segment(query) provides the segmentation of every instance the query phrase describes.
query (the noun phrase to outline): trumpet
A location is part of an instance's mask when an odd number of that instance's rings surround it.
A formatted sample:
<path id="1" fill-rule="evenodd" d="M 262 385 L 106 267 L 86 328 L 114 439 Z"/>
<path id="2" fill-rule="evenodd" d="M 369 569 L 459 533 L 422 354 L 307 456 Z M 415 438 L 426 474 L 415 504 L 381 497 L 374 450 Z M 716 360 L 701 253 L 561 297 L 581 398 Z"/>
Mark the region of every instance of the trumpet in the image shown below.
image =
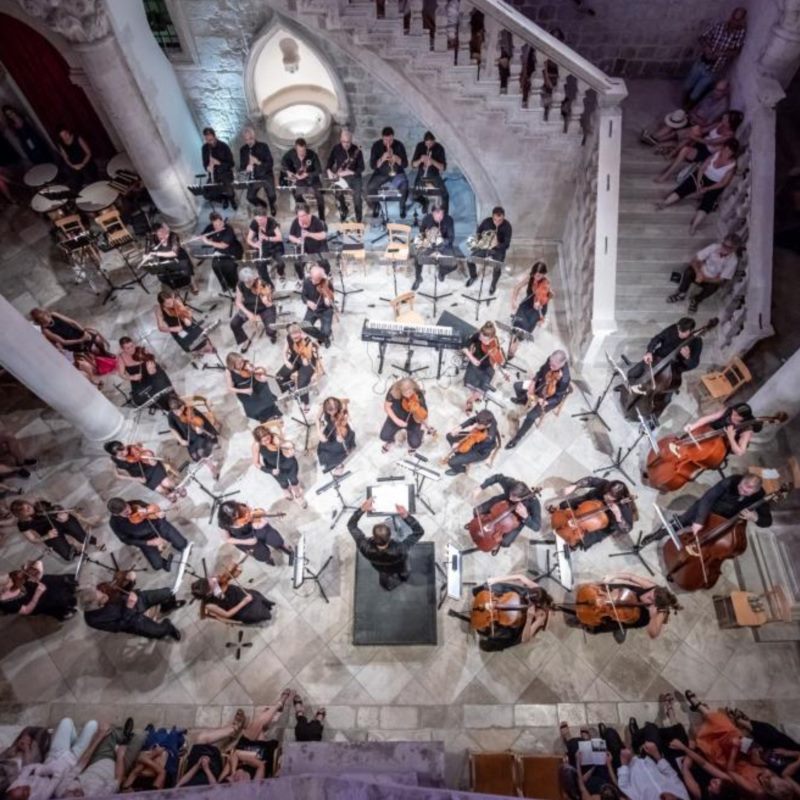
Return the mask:
<path id="1" fill-rule="evenodd" d="M 389 157 L 388 161 L 389 165 L 389 176 L 392 177 L 396 176 L 397 172 L 397 168 L 394 159 L 394 154 L 391 146 L 387 148 L 386 153 Z"/>
<path id="2" fill-rule="evenodd" d="M 497 245 L 497 234 L 495 229 L 485 231 L 479 235 L 477 233 L 470 236 L 467 240 L 467 247 L 473 252 L 481 250 L 493 250 Z"/>

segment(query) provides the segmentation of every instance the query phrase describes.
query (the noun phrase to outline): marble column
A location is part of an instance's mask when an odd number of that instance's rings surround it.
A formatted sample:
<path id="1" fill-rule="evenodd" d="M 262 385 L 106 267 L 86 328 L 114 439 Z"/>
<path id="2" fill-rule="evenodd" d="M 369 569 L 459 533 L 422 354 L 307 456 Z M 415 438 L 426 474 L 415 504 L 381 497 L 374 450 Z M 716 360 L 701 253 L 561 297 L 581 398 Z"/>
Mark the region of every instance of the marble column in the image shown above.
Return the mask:
<path id="1" fill-rule="evenodd" d="M 800 0 L 785 0 L 780 19 L 772 29 L 771 34 L 759 61 L 762 71 L 778 80 L 783 87 L 787 87 L 792 79 L 800 63 Z"/>
<path id="2" fill-rule="evenodd" d="M 756 415 L 769 415 L 782 411 L 788 414 L 790 420 L 800 413 L 800 348 L 774 373 L 766 380 L 748 402 Z M 776 434 L 778 426 L 771 425 L 766 427 L 759 437 L 772 436 Z"/>
<path id="3" fill-rule="evenodd" d="M 4 297 L 0 296 L 0 364 L 31 391 L 78 429 L 89 440 L 100 441 L 118 438 L 127 421 L 118 409 L 55 348 L 48 342 L 35 326 L 21 315 Z"/>

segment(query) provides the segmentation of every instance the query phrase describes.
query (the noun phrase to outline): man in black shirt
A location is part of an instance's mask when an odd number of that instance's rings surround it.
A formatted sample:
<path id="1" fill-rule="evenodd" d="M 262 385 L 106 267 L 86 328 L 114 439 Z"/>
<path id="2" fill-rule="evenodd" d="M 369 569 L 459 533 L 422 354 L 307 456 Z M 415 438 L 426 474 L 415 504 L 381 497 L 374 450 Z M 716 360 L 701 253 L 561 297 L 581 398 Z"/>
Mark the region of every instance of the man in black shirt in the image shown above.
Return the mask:
<path id="1" fill-rule="evenodd" d="M 238 279 L 238 267 L 237 262 L 243 257 L 243 248 L 234 231 L 220 214 L 213 212 L 209 216 L 210 223 L 203 231 L 201 242 L 215 251 L 212 261 L 212 269 L 220 284 L 223 291 L 234 292 Z"/>
<path id="2" fill-rule="evenodd" d="M 363 154 L 360 147 L 352 143 L 352 133 L 348 128 L 343 128 L 340 134 L 340 142 L 331 149 L 327 165 L 327 172 L 330 179 L 336 181 L 344 181 L 352 192 L 355 216 L 356 221 L 360 223 L 363 215 L 362 174 L 365 168 Z M 345 193 L 338 190 L 335 194 L 339 209 L 340 221 L 345 222 L 348 212 Z"/>
<path id="3" fill-rule="evenodd" d="M 320 290 L 320 286 L 327 281 L 326 274 L 323 268 L 319 266 L 313 266 L 310 271 L 302 286 L 301 296 L 306 306 L 304 321 L 313 326 L 320 321 L 320 329 L 318 338 L 325 347 L 330 347 L 330 340 L 334 311 L 333 301 L 331 297 L 326 297 Z"/>
<path id="4" fill-rule="evenodd" d="M 266 209 L 267 205 L 259 196 L 262 181 L 265 193 L 268 200 L 271 214 L 276 216 L 276 192 L 273 168 L 274 164 L 272 154 L 267 144 L 257 140 L 255 130 L 251 127 L 246 127 L 243 132 L 244 143 L 240 149 L 240 170 L 247 173 L 248 180 L 253 180 L 256 184 L 247 188 L 247 201 L 252 205 Z"/>
<path id="5" fill-rule="evenodd" d="M 513 449 L 543 414 L 559 405 L 565 398 L 569 390 L 571 379 L 566 351 L 558 350 L 553 352 L 532 378 L 526 381 L 519 381 L 514 384 L 515 397 L 511 401 L 518 405 L 530 406 L 519 429 L 506 445 L 506 449 Z"/>
<path id="6" fill-rule="evenodd" d="M 127 633 L 150 639 L 160 640 L 168 637 L 180 642 L 181 634 L 169 619 L 157 621 L 144 613 L 158 605 L 163 614 L 184 606 L 186 601 L 178 601 L 170 588 L 122 592 L 116 597 L 110 597 L 99 587 L 86 590 L 82 596 L 85 623 L 91 628 L 112 633 Z"/>
<path id="7" fill-rule="evenodd" d="M 371 538 L 367 538 L 360 529 L 358 523 L 365 512 L 373 511 L 375 501 L 371 498 L 364 501 L 351 517 L 348 523 L 348 531 L 355 541 L 359 553 L 367 559 L 379 574 L 380 586 L 389 592 L 409 579 L 408 553 L 424 534 L 424 530 L 417 520 L 404 507 L 396 506 L 398 514 L 411 529 L 411 533 L 402 542 L 392 539 L 390 527 L 383 523 L 374 525 Z"/>
<path id="8" fill-rule="evenodd" d="M 415 280 L 412 286 L 412 291 L 417 290 L 422 282 L 422 264 L 435 262 L 434 254 L 438 253 L 444 256 L 457 257 L 461 255 L 455 247 L 455 231 L 453 218 L 448 215 L 442 207 L 436 206 L 421 220 L 419 234 L 422 244 L 416 248 L 415 257 Z M 445 265 L 440 262 L 437 264 L 439 281 L 444 280 L 448 273 L 456 269 L 456 265 Z"/>
<path id="9" fill-rule="evenodd" d="M 227 210 L 229 202 L 235 210 L 237 207 L 233 185 L 234 158 L 230 147 L 224 142 L 218 140 L 213 128 L 207 127 L 203 129 L 204 142 L 201 152 L 203 166 L 208 175 L 210 183 L 220 185 L 215 191 L 205 195 L 212 201 L 221 200 L 223 208 Z"/>
<path id="10" fill-rule="evenodd" d="M 249 226 L 246 236 L 246 244 L 257 253 L 256 267 L 260 277 L 266 281 L 269 277 L 269 269 L 266 260 L 270 259 L 274 261 L 278 275 L 283 281 L 285 277 L 285 263 L 282 257 L 285 251 L 280 227 L 276 219 L 268 215 L 265 207 L 259 208 Z M 296 259 L 295 268 L 298 275 L 298 280 L 302 280 L 303 273 L 301 264 Z"/>
<path id="11" fill-rule="evenodd" d="M 318 263 L 322 266 L 326 274 L 330 274 L 331 268 L 329 262 L 321 255 L 328 252 L 327 229 L 324 222 L 311 214 L 307 205 L 301 203 L 296 206 L 296 216 L 290 227 L 288 240 L 298 246 L 298 252 L 304 256 L 295 260 L 296 272 L 299 263 L 298 280 L 302 279 L 302 273 L 303 264 L 307 261 Z"/>
<path id="12" fill-rule="evenodd" d="M 448 458 L 448 468 L 445 474 L 452 476 L 466 472 L 467 465 L 488 459 L 500 444 L 500 437 L 496 420 L 492 412 L 484 409 L 466 420 L 446 435 L 447 442 L 452 445 L 451 454 Z M 458 451 L 459 446 L 466 443 L 467 437 L 475 433 L 477 437 L 467 451 L 462 453 Z"/>
<path id="13" fill-rule="evenodd" d="M 394 138 L 394 130 L 390 127 L 385 127 L 382 131 L 381 139 L 376 140 L 371 147 L 370 158 L 370 168 L 374 171 L 368 180 L 367 195 L 376 195 L 383 186 L 388 183 L 392 189 L 397 189 L 400 193 L 400 217 L 405 218 L 409 187 L 405 170 L 408 166 L 408 160 L 405 148 L 402 142 Z M 376 202 L 373 206 L 373 217 L 377 217 L 380 211 L 380 204 Z"/>
<path id="14" fill-rule="evenodd" d="M 107 508 L 111 515 L 109 523 L 112 530 L 122 543 L 139 548 L 152 568 L 169 571 L 173 560 L 172 554 L 166 559 L 162 554 L 162 549 L 169 543 L 178 551 L 184 550 L 188 542 L 177 529 L 166 520 L 164 511 L 160 510 L 151 518 L 147 511 L 149 504 L 139 500 L 126 501 L 115 497 L 108 501 Z M 139 522 L 130 517 L 137 511 L 147 518 Z"/>
<path id="15" fill-rule="evenodd" d="M 321 191 L 321 161 L 315 152 L 307 147 L 305 139 L 299 137 L 295 142 L 294 148 L 286 152 L 282 158 L 281 165 L 284 175 L 285 185 L 296 187 L 294 194 L 295 200 L 298 205 L 305 202 L 301 189 L 310 188 L 313 192 L 317 204 L 319 220 L 325 221 L 325 208 L 324 197 Z"/>
<path id="16" fill-rule="evenodd" d="M 417 169 L 417 174 L 414 186 L 415 198 L 421 205 L 423 212 L 427 212 L 428 204 L 428 197 L 422 190 L 434 186 L 438 191 L 440 198 L 440 204 L 444 209 L 444 213 L 448 215 L 449 205 L 449 195 L 442 174 L 446 168 L 446 157 L 444 147 L 436 141 L 434 134 L 430 131 L 426 131 L 422 141 L 416 145 L 410 166 Z"/>
<path id="17" fill-rule="evenodd" d="M 493 505 L 501 501 L 509 501 L 514 507 L 514 513 L 519 521 L 519 525 L 513 530 L 504 535 L 501 542 L 501 547 L 509 547 L 517 538 L 523 527 L 527 527 L 533 531 L 538 531 L 541 526 L 541 507 L 535 493 L 525 483 L 498 473 L 485 479 L 473 493 L 473 499 L 477 500 L 482 490 L 498 483 L 503 491 L 477 506 L 475 510 L 482 515 L 488 514 Z"/>
<path id="18" fill-rule="evenodd" d="M 476 237 L 479 242 L 486 233 L 494 232 L 492 247 L 488 248 L 479 247 L 471 252 L 473 256 L 479 258 L 490 258 L 498 262 L 504 262 L 506 254 L 511 242 L 512 234 L 512 226 L 505 218 L 505 212 L 502 207 L 498 206 L 492 209 L 492 216 L 483 220 L 477 228 Z M 499 264 L 493 267 L 492 280 L 490 288 L 490 294 L 495 294 L 502 268 Z M 469 275 L 466 285 L 471 286 L 477 279 L 477 267 L 473 261 L 467 261 Z"/>

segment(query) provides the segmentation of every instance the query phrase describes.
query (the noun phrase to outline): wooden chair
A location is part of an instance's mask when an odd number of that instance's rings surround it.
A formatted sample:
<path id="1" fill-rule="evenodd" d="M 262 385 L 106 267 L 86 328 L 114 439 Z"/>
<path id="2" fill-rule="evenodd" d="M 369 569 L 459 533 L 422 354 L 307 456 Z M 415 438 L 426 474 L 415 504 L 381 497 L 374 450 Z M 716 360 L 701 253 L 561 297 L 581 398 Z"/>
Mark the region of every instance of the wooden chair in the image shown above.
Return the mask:
<path id="1" fill-rule="evenodd" d="M 409 258 L 410 254 L 411 234 L 411 226 L 403 224 L 391 223 L 387 223 L 388 242 L 382 258 L 390 262 L 406 262 Z"/>
<path id="2" fill-rule="evenodd" d="M 394 321 L 405 324 L 424 324 L 424 318 L 420 313 L 415 311 L 414 306 L 416 295 L 414 292 L 410 291 L 399 295 L 389 302 L 392 307 L 394 314 Z"/>
<path id="3" fill-rule="evenodd" d="M 484 753 L 469 752 L 470 791 L 480 793 L 517 797 L 516 760 L 514 754 L 507 751 L 506 752 Z"/>
<path id="4" fill-rule="evenodd" d="M 524 797 L 537 798 L 537 800 L 561 800 L 562 796 L 560 784 L 560 771 L 563 760 L 560 756 L 551 755 L 517 754 L 516 761 L 519 794 Z"/>
<path id="5" fill-rule="evenodd" d="M 748 627 L 757 627 L 774 622 L 791 622 L 792 618 L 791 605 L 784 586 L 778 585 L 768 589 L 762 594 L 744 591 L 734 591 L 726 596 L 714 595 L 713 602 L 720 629 Z"/>
<path id="6" fill-rule="evenodd" d="M 133 236 L 124 224 L 116 207 L 110 207 L 95 217 L 95 222 L 105 234 L 108 242 L 109 248 L 117 250 L 128 265 L 132 267 L 132 261 L 140 257 L 140 250 Z"/>
<path id="7" fill-rule="evenodd" d="M 365 278 L 367 273 L 366 258 L 366 251 L 364 242 L 366 225 L 364 223 L 354 222 L 346 222 L 340 224 L 339 228 L 342 238 L 342 254 L 341 252 L 342 263 L 349 265 L 359 260 L 362 266 Z"/>
<path id="8" fill-rule="evenodd" d="M 752 375 L 743 361 L 738 357 L 734 357 L 721 371 L 708 373 L 701 378 L 702 383 L 709 395 L 716 400 L 723 401 L 732 395 L 741 387 L 752 380 Z"/>

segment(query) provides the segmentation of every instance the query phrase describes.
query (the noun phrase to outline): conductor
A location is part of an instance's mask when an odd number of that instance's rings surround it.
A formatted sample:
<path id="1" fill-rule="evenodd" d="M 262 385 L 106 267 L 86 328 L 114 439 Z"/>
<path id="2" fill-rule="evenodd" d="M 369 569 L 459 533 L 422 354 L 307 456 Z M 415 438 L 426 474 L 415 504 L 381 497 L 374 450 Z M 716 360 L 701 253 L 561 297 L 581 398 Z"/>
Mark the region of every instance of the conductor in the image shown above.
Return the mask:
<path id="1" fill-rule="evenodd" d="M 375 501 L 371 498 L 364 501 L 351 517 L 348 523 L 348 530 L 355 542 L 358 550 L 371 564 L 379 574 L 379 583 L 384 590 L 391 591 L 409 579 L 408 553 L 424 534 L 424 530 L 417 520 L 404 507 L 396 505 L 397 512 L 403 520 L 411 529 L 411 533 L 402 542 L 392 538 L 391 528 L 382 522 L 373 526 L 371 538 L 367 538 L 359 527 L 359 522 L 364 513 L 373 510 Z"/>

